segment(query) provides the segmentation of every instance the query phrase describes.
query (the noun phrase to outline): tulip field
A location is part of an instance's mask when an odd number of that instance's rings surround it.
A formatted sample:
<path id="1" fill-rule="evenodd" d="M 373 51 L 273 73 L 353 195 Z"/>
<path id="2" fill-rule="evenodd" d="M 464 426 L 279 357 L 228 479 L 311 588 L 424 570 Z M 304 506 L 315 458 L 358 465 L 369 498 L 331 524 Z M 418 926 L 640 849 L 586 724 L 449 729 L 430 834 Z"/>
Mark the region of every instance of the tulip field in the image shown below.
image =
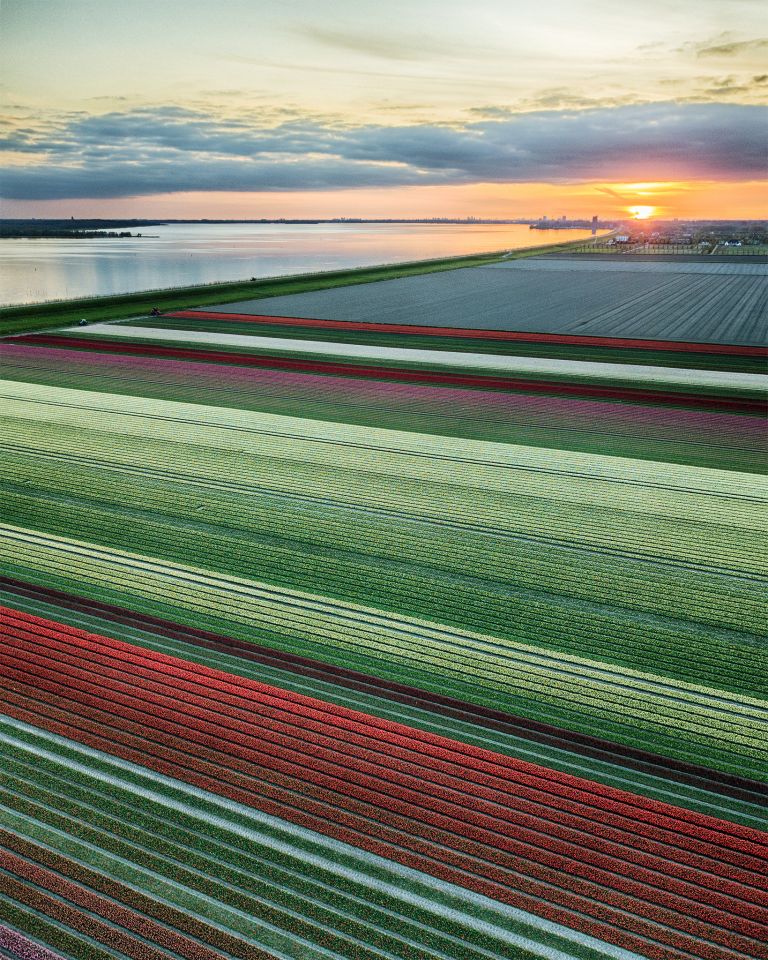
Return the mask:
<path id="1" fill-rule="evenodd" d="M 768 552 L 765 350 L 757 347 L 491 333 L 399 327 L 262 317 L 188 313 L 149 319 L 0 339 L 0 770 L 0 955 L 18 960 L 536 960 L 752 960 L 768 957 Z"/>

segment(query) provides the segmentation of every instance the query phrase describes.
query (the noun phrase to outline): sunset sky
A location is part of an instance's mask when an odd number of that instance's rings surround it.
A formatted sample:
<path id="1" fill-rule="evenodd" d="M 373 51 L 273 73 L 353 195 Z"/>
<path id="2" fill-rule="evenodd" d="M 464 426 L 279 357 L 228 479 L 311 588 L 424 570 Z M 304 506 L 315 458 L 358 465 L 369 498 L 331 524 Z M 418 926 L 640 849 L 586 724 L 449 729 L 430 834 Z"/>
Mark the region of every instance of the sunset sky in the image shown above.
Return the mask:
<path id="1" fill-rule="evenodd" d="M 768 6 L 761 0 L 645 0 L 641 3 L 601 0 L 406 0 L 3 0 L 0 9 L 4 157 L 0 183 L 3 216 L 269 217 L 380 216 L 629 216 L 630 206 L 652 206 L 657 217 L 768 217 L 768 110 Z"/>

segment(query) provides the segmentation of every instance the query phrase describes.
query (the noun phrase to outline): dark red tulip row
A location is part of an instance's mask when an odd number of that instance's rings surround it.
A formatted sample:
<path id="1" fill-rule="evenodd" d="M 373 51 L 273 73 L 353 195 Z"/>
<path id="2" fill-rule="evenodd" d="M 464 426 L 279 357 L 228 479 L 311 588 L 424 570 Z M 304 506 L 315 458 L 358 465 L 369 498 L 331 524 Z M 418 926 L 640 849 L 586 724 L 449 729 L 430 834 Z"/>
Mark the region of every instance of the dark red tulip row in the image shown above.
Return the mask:
<path id="1" fill-rule="evenodd" d="M 158 951 L 152 945 L 173 951 L 189 960 L 223 960 L 223 955 L 210 948 L 160 924 L 167 923 L 188 927 L 196 936 L 217 931 L 205 924 L 193 921 L 181 911 L 162 905 L 155 900 L 65 858 L 0 829 L 0 867 L 18 879 L 17 894 L 27 884 L 32 884 L 41 891 L 45 891 L 124 929 L 127 933 L 119 935 L 123 951 L 132 942 L 128 934 L 135 934 L 151 943 L 143 945 L 134 941 L 130 956 L 167 958 L 167 954 Z M 247 946 L 236 938 L 223 936 L 232 943 L 221 944 L 224 950 L 239 945 L 238 955 L 258 958 L 260 951 L 247 954 Z M 78 929 L 100 940 L 101 925 L 95 922 L 91 931 L 82 922 Z M 84 887 L 81 882 L 90 886 L 96 884 L 106 896 Z M 270 960 L 271 954 L 261 953 L 262 960 Z M 113 933 L 110 945 L 116 946 Z"/>
<path id="2" fill-rule="evenodd" d="M 768 932 L 765 900 L 754 878 L 766 873 L 765 838 L 754 831 L 362 714 L 37 618 L 6 611 L 2 614 L 7 713 L 353 843 L 607 939 L 640 947 L 637 937 L 658 941 L 658 957 L 685 950 L 712 959 L 752 953 Z"/>
<path id="3" fill-rule="evenodd" d="M 91 350 L 103 353 L 183 359 L 242 366 L 318 373 L 336 376 L 353 376 L 358 378 L 482 388 L 515 392 L 595 398 L 752 413 L 763 412 L 764 402 L 759 398 L 721 396 L 716 394 L 690 393 L 542 380 L 530 380 L 512 377 L 454 373 L 415 369 L 302 359 L 277 356 L 115 341 L 41 334 L 8 337 L 8 342 L 63 347 L 75 350 Z"/>
<path id="4" fill-rule="evenodd" d="M 756 346 L 645 339 L 638 339 L 469 328 L 322 319 L 186 310 L 162 314 L 169 318 L 237 322 L 325 329 L 332 329 L 426 336 L 437 336 L 500 341 L 650 350 L 656 351 L 713 354 L 735 356 L 768 356 L 768 349 Z"/>

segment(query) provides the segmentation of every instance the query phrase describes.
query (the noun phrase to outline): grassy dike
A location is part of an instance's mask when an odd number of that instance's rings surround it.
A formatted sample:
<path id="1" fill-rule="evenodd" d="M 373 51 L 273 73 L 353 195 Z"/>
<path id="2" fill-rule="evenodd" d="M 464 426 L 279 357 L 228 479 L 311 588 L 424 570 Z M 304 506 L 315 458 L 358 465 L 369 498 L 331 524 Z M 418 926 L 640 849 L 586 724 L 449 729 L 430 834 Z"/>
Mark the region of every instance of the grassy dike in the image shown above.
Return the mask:
<path id="1" fill-rule="evenodd" d="M 0 307 L 0 335 L 30 332 L 69 325 L 84 319 L 90 322 L 126 318 L 147 313 L 156 305 L 162 312 L 207 306 L 249 299 L 256 299 L 321 290 L 341 286 L 385 280 L 488 264 L 504 259 L 514 259 L 583 245 L 583 241 L 571 241 L 565 243 L 545 245 L 508 252 L 504 251 L 447 258 L 261 279 L 254 281 L 239 281 L 172 288 L 115 295 Z"/>

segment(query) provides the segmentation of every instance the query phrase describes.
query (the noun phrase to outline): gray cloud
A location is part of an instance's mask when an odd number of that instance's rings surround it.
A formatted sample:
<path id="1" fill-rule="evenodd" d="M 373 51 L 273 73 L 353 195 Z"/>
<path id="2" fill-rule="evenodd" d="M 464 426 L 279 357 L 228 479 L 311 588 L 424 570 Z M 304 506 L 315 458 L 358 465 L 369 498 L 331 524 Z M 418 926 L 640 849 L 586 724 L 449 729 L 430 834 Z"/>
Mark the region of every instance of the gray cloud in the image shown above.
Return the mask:
<path id="1" fill-rule="evenodd" d="M 444 36 L 410 30 L 401 33 L 393 32 L 388 34 L 324 27 L 313 23 L 296 27 L 295 32 L 321 45 L 335 48 L 346 53 L 350 52 L 392 61 L 421 61 L 445 58 L 460 59 L 501 54 L 499 48 L 471 43 L 465 39 L 461 41 L 452 41 Z"/>
<path id="2" fill-rule="evenodd" d="M 755 38 L 750 40 L 738 41 L 724 41 L 726 42 L 697 46 L 696 53 L 698 57 L 726 57 L 737 56 L 744 53 L 759 52 L 768 49 L 768 38 Z"/>
<path id="3" fill-rule="evenodd" d="M 760 102 L 765 92 L 763 86 L 768 80 L 768 74 L 760 75 L 750 75 L 744 72 L 740 75 L 714 76 L 701 75 L 685 78 L 661 78 L 657 81 L 661 86 L 675 88 L 685 87 L 689 91 L 676 93 L 676 102 L 681 103 L 692 102 L 707 103 L 724 97 L 739 96 L 739 103 L 750 102 L 746 98 L 754 98 L 752 102 Z"/>
<path id="4" fill-rule="evenodd" d="M 275 192 L 303 190 L 314 191 L 382 185 L 413 186 L 426 178 L 411 170 L 388 170 L 385 177 L 375 165 L 352 164 L 341 161 L 307 161 L 295 160 L 279 163 L 250 163 L 222 160 L 214 163 L 192 159 L 177 161 L 150 159 L 140 164 L 119 161 L 94 168 L 78 167 L 14 168 L 2 179 L 4 195 L 14 199 L 59 199 L 112 198 L 194 191 Z"/>
<path id="5" fill-rule="evenodd" d="M 32 155 L 36 161 L 28 166 L 8 166 L 0 180 L 0 195 L 19 200 L 130 196 L 193 191 L 262 191 L 325 190 L 368 187 L 518 182 L 567 182 L 703 178 L 740 179 L 765 176 L 767 109 L 759 106 L 709 103 L 693 104 L 658 103 L 610 108 L 543 110 L 525 113 L 487 113 L 464 125 L 417 124 L 394 126 L 374 124 L 354 126 L 317 119 L 292 119 L 272 126 L 259 115 L 249 119 L 218 119 L 199 111 L 176 107 L 139 109 L 98 115 L 72 114 L 56 122 L 32 124 L 5 134 L 4 148 Z"/>
<path id="6" fill-rule="evenodd" d="M 599 192 L 610 196 L 618 200 L 623 203 L 627 203 L 627 199 L 618 192 L 610 187 L 602 186 L 597 186 L 595 189 Z"/>
<path id="7" fill-rule="evenodd" d="M 325 46 L 333 47 L 343 51 L 363 54 L 389 60 L 404 61 L 415 61 L 430 59 L 433 55 L 445 52 L 443 46 L 430 37 L 424 35 L 394 36 L 375 35 L 368 32 L 357 32 L 320 27 L 313 24 L 299 28 L 297 32 L 306 37 Z"/>
<path id="8" fill-rule="evenodd" d="M 749 92 L 752 84 L 749 80 L 744 81 L 734 76 L 725 76 L 727 77 L 714 78 L 710 81 L 710 85 L 701 90 L 701 95 L 712 99 L 722 96 L 730 96 L 736 94 L 741 94 Z"/>

